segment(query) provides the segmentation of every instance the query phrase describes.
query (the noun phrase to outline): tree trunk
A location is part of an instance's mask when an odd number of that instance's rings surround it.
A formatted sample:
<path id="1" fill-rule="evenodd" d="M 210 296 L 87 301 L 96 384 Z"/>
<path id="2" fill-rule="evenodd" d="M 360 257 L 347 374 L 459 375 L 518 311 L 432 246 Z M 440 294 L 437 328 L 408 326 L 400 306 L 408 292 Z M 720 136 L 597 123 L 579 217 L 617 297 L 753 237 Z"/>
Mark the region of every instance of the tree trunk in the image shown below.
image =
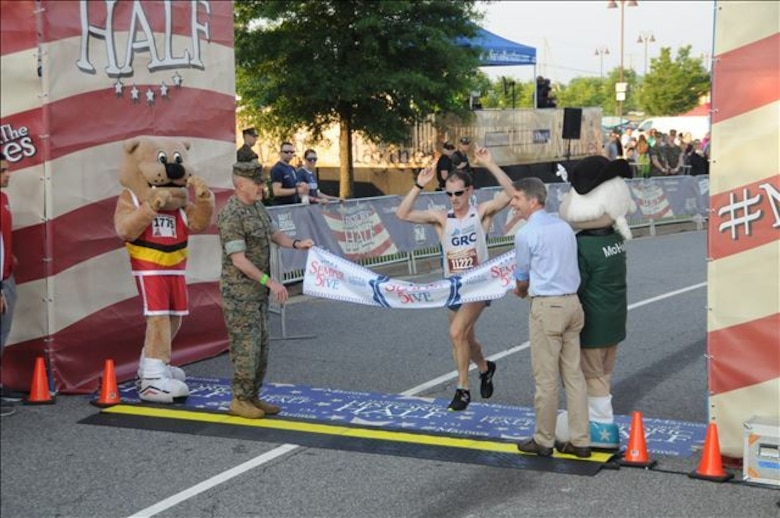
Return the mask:
<path id="1" fill-rule="evenodd" d="M 339 146 L 340 168 L 340 174 L 339 197 L 346 199 L 353 197 L 354 191 L 354 180 L 353 157 L 351 113 L 347 110 L 344 110 L 348 113 L 342 113 L 339 122 Z"/>

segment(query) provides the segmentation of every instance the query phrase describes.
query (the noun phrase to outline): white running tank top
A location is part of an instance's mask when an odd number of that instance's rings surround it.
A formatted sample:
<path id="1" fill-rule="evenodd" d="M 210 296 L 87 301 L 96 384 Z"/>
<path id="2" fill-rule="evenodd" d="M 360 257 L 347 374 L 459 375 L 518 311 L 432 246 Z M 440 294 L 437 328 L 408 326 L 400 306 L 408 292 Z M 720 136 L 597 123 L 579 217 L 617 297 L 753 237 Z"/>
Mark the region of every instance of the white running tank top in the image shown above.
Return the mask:
<path id="1" fill-rule="evenodd" d="M 442 237 L 443 268 L 445 277 L 450 277 L 461 273 L 487 261 L 489 257 L 486 236 L 476 207 L 471 206 L 466 216 L 462 219 L 457 219 L 452 210 L 448 210 L 446 222 Z"/>

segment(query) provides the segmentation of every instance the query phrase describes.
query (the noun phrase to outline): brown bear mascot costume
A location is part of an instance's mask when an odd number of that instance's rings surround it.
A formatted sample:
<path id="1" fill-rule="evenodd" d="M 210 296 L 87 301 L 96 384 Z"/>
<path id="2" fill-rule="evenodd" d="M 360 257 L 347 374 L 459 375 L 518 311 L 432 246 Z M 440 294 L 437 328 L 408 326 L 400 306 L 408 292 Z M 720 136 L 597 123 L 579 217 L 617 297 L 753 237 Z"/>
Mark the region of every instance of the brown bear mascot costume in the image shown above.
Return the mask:
<path id="1" fill-rule="evenodd" d="M 563 197 L 559 213 L 577 231 L 578 259 L 581 281 L 578 293 L 585 315 L 585 325 L 580 334 L 581 354 L 581 366 L 586 379 L 588 398 L 591 444 L 595 449 L 616 450 L 620 447 L 618 428 L 614 420 L 611 389 L 611 380 L 618 344 L 626 338 L 627 306 L 627 273 L 625 241 L 633 238 L 625 216 L 637 209 L 624 178 L 632 177 L 630 165 L 622 159 L 612 161 L 602 156 L 589 156 L 577 163 L 569 178 L 573 188 Z M 556 428 L 556 437 L 559 441 L 568 442 L 567 419 L 565 412 L 559 416 Z"/>
<path id="2" fill-rule="evenodd" d="M 147 402 L 170 403 L 189 394 L 184 371 L 170 365 L 172 341 L 181 326 L 182 317 L 188 313 L 187 289 L 185 275 L 188 252 L 187 248 L 189 231 L 202 231 L 211 223 L 216 199 L 204 180 L 193 175 L 186 156 L 191 144 L 175 138 L 140 136 L 124 142 L 124 155 L 120 170 L 120 182 L 124 189 L 118 199 L 113 221 L 117 233 L 125 242 L 138 290 L 143 302 L 146 319 L 146 333 L 138 370 L 138 390 L 140 399 Z M 195 202 L 189 201 L 188 185 L 194 188 Z"/>

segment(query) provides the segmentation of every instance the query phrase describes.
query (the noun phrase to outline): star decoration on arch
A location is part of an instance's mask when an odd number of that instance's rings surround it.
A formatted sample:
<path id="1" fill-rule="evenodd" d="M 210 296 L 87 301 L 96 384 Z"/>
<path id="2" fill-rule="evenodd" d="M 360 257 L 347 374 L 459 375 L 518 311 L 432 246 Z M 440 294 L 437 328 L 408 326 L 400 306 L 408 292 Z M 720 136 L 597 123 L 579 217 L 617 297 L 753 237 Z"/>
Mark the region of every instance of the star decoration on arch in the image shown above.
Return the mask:
<path id="1" fill-rule="evenodd" d="M 138 102 L 139 100 L 140 91 L 137 88 L 135 84 L 133 84 L 133 86 L 131 90 L 131 100 L 134 102 Z"/>
<path id="2" fill-rule="evenodd" d="M 183 82 L 183 77 L 177 72 L 172 76 L 172 80 L 175 87 L 180 88 Z"/>
<path id="3" fill-rule="evenodd" d="M 117 97 L 121 97 L 123 93 L 123 88 L 124 86 L 120 79 L 117 79 L 116 83 L 114 83 L 114 92 Z"/>
<path id="4" fill-rule="evenodd" d="M 146 100 L 148 104 L 153 104 L 155 100 L 155 96 L 154 91 L 150 88 L 149 87 L 145 93 Z"/>
<path id="5" fill-rule="evenodd" d="M 168 86 L 164 83 L 166 82 L 162 82 L 160 88 L 160 93 L 161 97 L 163 97 L 167 98 L 168 96 Z"/>

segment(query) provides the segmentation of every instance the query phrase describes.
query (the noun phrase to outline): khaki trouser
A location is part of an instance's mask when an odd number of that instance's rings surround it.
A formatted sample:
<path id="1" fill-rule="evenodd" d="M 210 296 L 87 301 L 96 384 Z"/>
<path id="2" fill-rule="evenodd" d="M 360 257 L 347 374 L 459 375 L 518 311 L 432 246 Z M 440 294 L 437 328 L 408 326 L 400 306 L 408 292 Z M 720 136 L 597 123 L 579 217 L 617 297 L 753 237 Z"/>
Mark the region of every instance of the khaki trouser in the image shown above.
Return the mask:
<path id="1" fill-rule="evenodd" d="M 584 325 L 584 312 L 576 294 L 564 296 L 536 297 L 532 299 L 529 321 L 532 362 L 535 384 L 535 394 L 534 403 L 536 424 L 534 438 L 537 444 L 547 447 L 552 447 L 555 439 L 555 429 L 558 406 L 558 391 L 561 380 L 565 389 L 571 442 L 574 446 L 583 447 L 590 445 L 589 432 L 587 393 L 585 379 L 580 366 L 580 346 L 579 335 Z"/>

